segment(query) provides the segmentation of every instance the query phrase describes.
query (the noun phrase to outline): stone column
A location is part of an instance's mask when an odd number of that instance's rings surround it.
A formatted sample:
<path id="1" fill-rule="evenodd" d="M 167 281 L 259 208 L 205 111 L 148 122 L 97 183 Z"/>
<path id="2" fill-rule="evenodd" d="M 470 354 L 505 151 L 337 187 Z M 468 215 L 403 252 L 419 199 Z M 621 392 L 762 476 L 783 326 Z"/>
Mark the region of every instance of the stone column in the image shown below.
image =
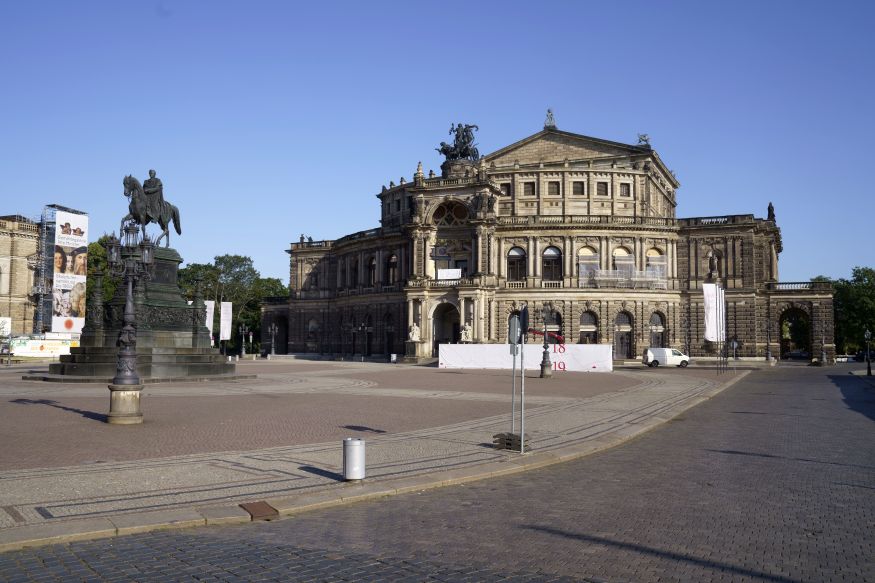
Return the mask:
<path id="1" fill-rule="evenodd" d="M 482 224 L 476 227 L 474 243 L 474 267 L 476 273 L 481 273 L 484 271 L 482 262 L 483 250 L 482 246 L 483 242 L 483 229 Z"/>
<path id="2" fill-rule="evenodd" d="M 424 264 L 424 274 L 434 279 L 436 275 L 434 262 L 431 258 L 432 250 L 436 241 L 436 231 L 431 231 L 426 236 L 425 252 L 423 256 Z"/>
<path id="3" fill-rule="evenodd" d="M 500 237 L 497 241 L 497 257 L 495 266 L 494 271 L 499 277 L 505 277 L 505 263 L 504 239 Z"/>

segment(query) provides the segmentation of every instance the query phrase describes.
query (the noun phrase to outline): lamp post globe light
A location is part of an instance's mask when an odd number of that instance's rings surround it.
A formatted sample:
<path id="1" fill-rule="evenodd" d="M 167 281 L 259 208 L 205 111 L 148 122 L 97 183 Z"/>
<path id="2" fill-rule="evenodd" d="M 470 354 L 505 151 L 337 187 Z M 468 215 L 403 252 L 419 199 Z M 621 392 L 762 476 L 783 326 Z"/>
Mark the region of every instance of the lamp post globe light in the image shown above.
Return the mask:
<path id="1" fill-rule="evenodd" d="M 151 270 L 154 263 L 154 245 L 144 232 L 142 239 L 138 241 L 140 229 L 135 221 L 129 221 L 123 229 L 124 240 L 120 241 L 113 234 L 108 241 L 108 266 L 112 274 L 123 278 L 126 292 L 123 322 L 119 335 L 116 373 L 109 386 L 111 396 L 110 407 L 107 422 L 113 424 L 136 424 L 143 422 L 140 406 L 140 394 L 143 387 L 137 371 L 137 356 L 136 352 L 137 328 L 133 297 L 134 286 L 151 278 Z"/>
<path id="2" fill-rule="evenodd" d="M 540 378 L 552 378 L 552 364 L 550 360 L 548 342 L 547 330 L 548 320 L 552 314 L 552 304 L 546 302 L 541 308 L 543 323 L 543 355 L 540 367 Z"/>

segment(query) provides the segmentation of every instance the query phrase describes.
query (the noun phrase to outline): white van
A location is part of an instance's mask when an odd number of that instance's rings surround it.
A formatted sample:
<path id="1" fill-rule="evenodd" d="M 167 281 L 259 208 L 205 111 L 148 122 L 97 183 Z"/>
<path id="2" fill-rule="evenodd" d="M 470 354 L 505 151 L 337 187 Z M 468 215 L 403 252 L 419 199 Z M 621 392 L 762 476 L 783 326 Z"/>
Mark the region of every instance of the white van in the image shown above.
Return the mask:
<path id="1" fill-rule="evenodd" d="M 683 367 L 688 366 L 690 357 L 677 350 L 670 348 L 649 348 L 644 351 L 643 360 L 644 364 L 651 367 L 657 367 L 661 365 L 673 365 Z"/>

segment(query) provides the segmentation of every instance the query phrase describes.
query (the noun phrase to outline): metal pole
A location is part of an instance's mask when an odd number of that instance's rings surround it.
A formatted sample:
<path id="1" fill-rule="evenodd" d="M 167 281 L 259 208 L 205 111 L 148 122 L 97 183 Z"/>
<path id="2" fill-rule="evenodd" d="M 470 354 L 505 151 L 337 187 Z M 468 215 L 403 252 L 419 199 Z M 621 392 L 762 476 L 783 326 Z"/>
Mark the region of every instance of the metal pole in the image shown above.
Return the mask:
<path id="1" fill-rule="evenodd" d="M 871 367 L 871 353 L 870 348 L 871 332 L 867 329 L 864 335 L 866 342 L 867 349 L 866 350 L 867 372 L 867 376 L 872 376 Z"/>
<path id="2" fill-rule="evenodd" d="M 513 352 L 512 357 L 512 427 L 511 434 L 515 433 L 515 410 L 516 388 L 516 366 L 517 356 L 516 351 L 519 345 L 517 344 L 511 344 Z"/>
<path id="3" fill-rule="evenodd" d="M 525 391 L 525 377 L 524 354 L 524 350 L 525 344 L 521 344 L 520 364 L 521 378 L 521 403 L 520 412 L 521 410 L 520 426 L 521 430 L 520 435 L 520 453 L 523 454 L 525 445 L 525 421 L 524 417 L 525 411 L 524 407 Z"/>

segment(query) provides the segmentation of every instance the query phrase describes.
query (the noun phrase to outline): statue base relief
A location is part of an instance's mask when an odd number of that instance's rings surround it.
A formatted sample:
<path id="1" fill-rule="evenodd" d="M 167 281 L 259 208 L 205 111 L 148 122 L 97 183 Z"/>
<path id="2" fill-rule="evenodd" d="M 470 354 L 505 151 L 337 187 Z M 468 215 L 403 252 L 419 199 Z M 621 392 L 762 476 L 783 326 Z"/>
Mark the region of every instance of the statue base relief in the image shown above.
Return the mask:
<path id="1" fill-rule="evenodd" d="M 200 299 L 189 305 L 177 283 L 178 269 L 182 259 L 175 249 L 159 247 L 154 250 L 155 263 L 150 281 L 140 280 L 134 291 L 137 335 L 136 349 L 138 374 L 146 383 L 179 378 L 224 378 L 235 377 L 236 365 L 220 354 L 218 348 L 211 348 L 209 332 L 205 325 L 205 306 Z M 60 362 L 50 364 L 48 375 L 38 375 L 29 379 L 62 382 L 109 382 L 116 374 L 119 333 L 122 327 L 126 291 L 124 285 L 119 285 L 113 298 L 87 313 L 79 347 L 71 348 L 71 353 L 60 357 Z"/>

